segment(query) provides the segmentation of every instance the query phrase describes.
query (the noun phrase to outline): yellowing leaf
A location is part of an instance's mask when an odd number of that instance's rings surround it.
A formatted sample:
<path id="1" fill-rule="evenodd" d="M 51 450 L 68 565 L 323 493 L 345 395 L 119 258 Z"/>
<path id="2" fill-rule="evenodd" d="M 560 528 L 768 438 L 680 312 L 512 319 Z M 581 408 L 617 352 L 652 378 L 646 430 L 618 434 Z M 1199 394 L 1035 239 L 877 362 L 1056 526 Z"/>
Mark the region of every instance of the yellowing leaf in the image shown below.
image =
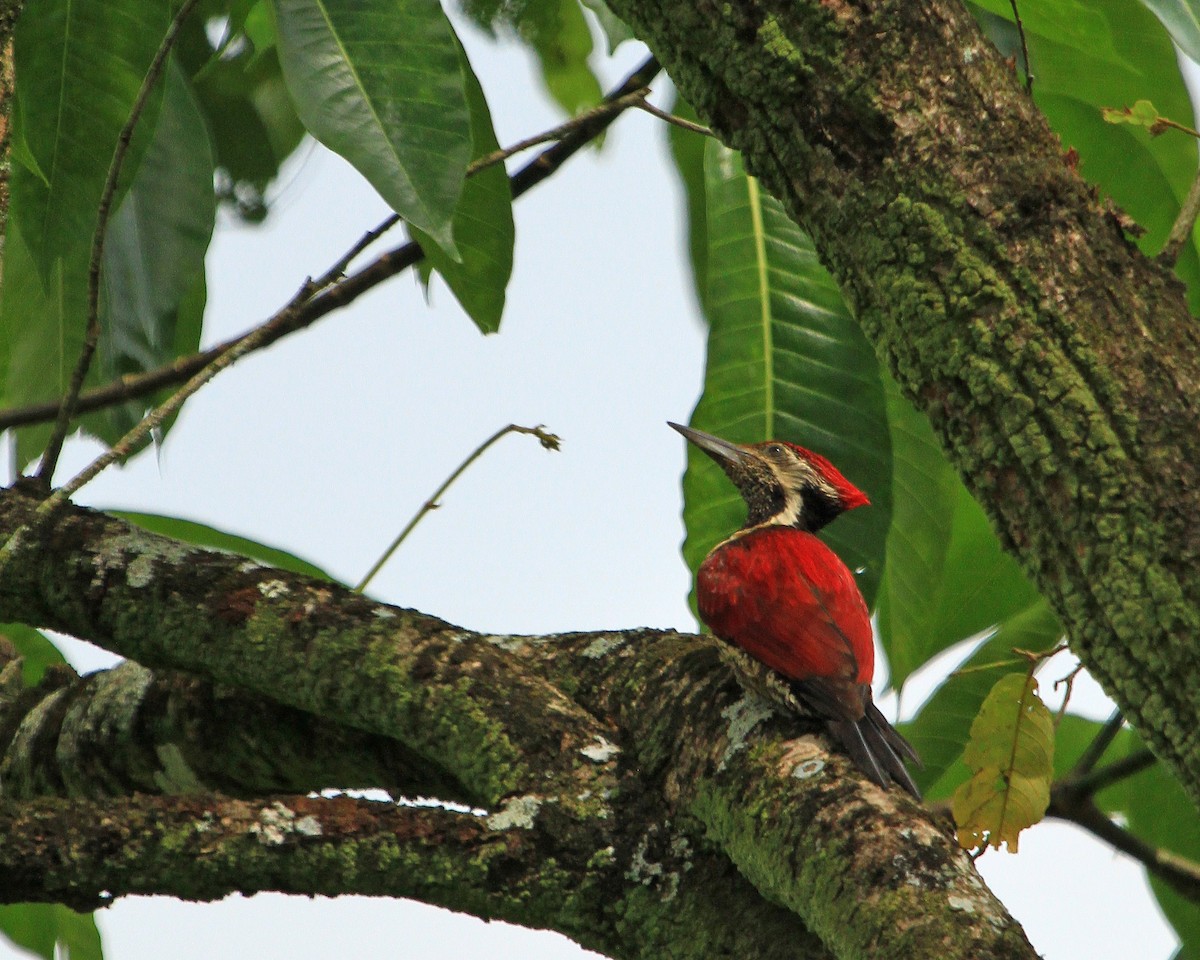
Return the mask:
<path id="1" fill-rule="evenodd" d="M 1024 674 L 1010 674 L 1000 679 L 988 694 L 971 726 L 970 737 L 962 758 L 974 775 L 954 792 L 952 804 L 959 844 L 968 850 L 986 843 L 997 848 L 1004 842 L 1010 852 L 1017 852 L 1020 831 L 1040 820 L 1048 807 L 1050 785 L 1053 774 L 1054 730 L 1051 714 L 1037 695 L 1037 681 Z"/>

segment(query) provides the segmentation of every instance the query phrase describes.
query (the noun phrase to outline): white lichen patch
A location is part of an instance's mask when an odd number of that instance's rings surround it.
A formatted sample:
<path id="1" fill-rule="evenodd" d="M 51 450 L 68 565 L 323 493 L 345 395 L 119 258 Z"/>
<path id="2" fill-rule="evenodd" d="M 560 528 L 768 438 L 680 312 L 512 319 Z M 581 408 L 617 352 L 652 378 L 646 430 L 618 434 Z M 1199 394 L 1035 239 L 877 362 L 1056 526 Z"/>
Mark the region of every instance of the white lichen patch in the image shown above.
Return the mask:
<path id="1" fill-rule="evenodd" d="M 661 830 L 653 825 L 641 839 L 630 860 L 630 866 L 626 873 L 626 878 L 647 887 L 660 888 L 662 902 L 669 902 L 677 896 L 682 874 L 692 868 L 692 852 L 687 838 L 682 835 L 672 835 L 668 847 L 668 852 L 671 863 L 669 867 L 650 858 L 651 839 Z M 669 823 L 661 829 L 669 829 Z"/>
<path id="2" fill-rule="evenodd" d="M 290 591 L 288 586 L 283 580 L 268 580 L 258 584 L 258 589 L 261 595 L 267 599 L 278 599 L 287 596 Z"/>
<path id="3" fill-rule="evenodd" d="M 770 717 L 774 711 L 772 704 L 755 693 L 746 692 L 739 700 L 722 710 L 721 717 L 728 721 L 727 734 L 728 742 L 720 762 L 718 769 L 723 770 L 731 758 L 738 752 L 746 748 L 746 739 L 755 727 Z"/>
<path id="4" fill-rule="evenodd" d="M 373 617 L 378 620 L 387 620 L 394 619 L 397 615 L 395 610 L 386 606 L 376 606 L 372 613 Z"/>
<path id="5" fill-rule="evenodd" d="M 298 834 L 311 837 L 321 835 L 322 829 L 318 820 L 310 815 L 298 819 L 294 812 L 279 801 L 274 801 L 270 807 L 265 807 L 260 811 L 258 821 L 250 827 L 250 833 L 256 836 L 260 843 L 266 846 L 278 846 L 285 842 L 289 835 Z"/>
<path id="6" fill-rule="evenodd" d="M 533 829 L 536 815 L 543 802 L 541 797 L 534 795 L 525 795 L 509 799 L 504 805 L 502 809 L 488 816 L 486 822 L 488 828 L 492 830 L 523 829 Z"/>
<path id="7" fill-rule="evenodd" d="M 239 564 L 237 568 L 238 572 L 243 573 L 252 573 L 266 568 L 266 565 L 254 560 L 246 560 Z"/>
<path id="8" fill-rule="evenodd" d="M 793 769 L 791 775 L 794 778 L 800 780 L 806 780 L 818 775 L 823 771 L 826 765 L 825 760 L 818 758 L 812 758 L 799 762 Z"/>
<path id="9" fill-rule="evenodd" d="M 974 914 L 975 910 L 975 904 L 971 899 L 955 895 L 952 895 L 947 898 L 947 905 L 953 910 Z"/>
<path id="10" fill-rule="evenodd" d="M 159 561 L 172 565 L 181 564 L 193 551 L 188 547 L 132 528 L 127 532 L 106 538 L 100 542 L 94 552 L 95 573 L 92 579 L 92 586 L 101 586 L 110 570 L 125 570 L 128 584 L 135 588 L 143 588 L 152 581 L 155 566 Z"/>
<path id="11" fill-rule="evenodd" d="M 583 656 L 593 659 L 598 659 L 619 648 L 626 642 L 625 638 L 618 636 L 602 636 L 591 642 L 582 652 Z"/>
<path id="12" fill-rule="evenodd" d="M 582 755 L 596 763 L 605 763 L 621 752 L 620 748 L 602 736 L 596 736 L 597 742 L 579 750 Z"/>

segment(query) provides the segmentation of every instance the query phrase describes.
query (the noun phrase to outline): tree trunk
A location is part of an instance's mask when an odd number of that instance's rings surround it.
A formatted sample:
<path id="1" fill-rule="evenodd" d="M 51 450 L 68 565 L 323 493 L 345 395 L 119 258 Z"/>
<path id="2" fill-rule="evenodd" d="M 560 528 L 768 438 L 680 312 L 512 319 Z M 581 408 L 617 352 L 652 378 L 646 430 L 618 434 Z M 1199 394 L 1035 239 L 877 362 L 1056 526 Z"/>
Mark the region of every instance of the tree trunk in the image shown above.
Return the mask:
<path id="1" fill-rule="evenodd" d="M 957 0 L 866 0 L 850 4 L 799 0 L 612 0 L 612 7 L 644 37 L 684 94 L 807 230 L 861 323 L 908 396 L 928 415 L 950 459 L 1066 626 L 1073 650 L 1200 803 L 1200 701 L 1195 694 L 1200 656 L 1200 326 L 1189 313 L 1182 285 L 1167 269 L 1144 256 L 1124 235 L 1121 217 L 1081 180 L 1018 80 Z"/>

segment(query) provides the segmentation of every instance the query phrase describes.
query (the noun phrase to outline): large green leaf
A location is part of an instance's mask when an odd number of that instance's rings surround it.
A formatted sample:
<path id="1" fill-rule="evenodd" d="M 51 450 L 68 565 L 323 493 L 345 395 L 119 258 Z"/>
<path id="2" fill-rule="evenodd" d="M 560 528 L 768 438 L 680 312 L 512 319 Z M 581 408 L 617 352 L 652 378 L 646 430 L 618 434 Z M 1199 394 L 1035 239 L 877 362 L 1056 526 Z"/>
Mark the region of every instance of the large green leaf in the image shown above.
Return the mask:
<path id="1" fill-rule="evenodd" d="M 299 116 L 309 131 L 329 148 L 346 158 L 372 185 L 397 214 L 432 237 L 444 250 L 456 257 L 451 218 L 464 188 L 465 169 L 471 158 L 470 117 L 454 32 L 435 0 L 273 0 L 278 22 L 278 48 L 284 76 Z"/>
<path id="2" fill-rule="evenodd" d="M 831 526 L 826 539 L 849 565 L 862 571 L 858 581 L 870 603 L 881 576 L 891 503 L 891 455 L 884 398 L 875 356 L 844 304 L 840 292 L 819 262 L 810 240 L 743 169 L 740 156 L 713 140 L 707 147 L 705 174 L 708 237 L 706 304 L 710 329 L 704 392 L 691 420 L 694 426 L 742 443 L 776 437 L 800 443 L 828 457 L 872 498 L 873 506 L 851 512 Z M 745 520 L 741 500 L 718 467 L 697 451 L 689 450 L 689 465 L 684 479 L 687 562 L 694 570 L 710 548 Z"/>
<path id="3" fill-rule="evenodd" d="M 515 236 L 512 212 L 512 194 L 503 164 L 496 164 L 468 179 L 453 219 L 453 235 L 462 261 L 457 262 L 418 230 L 410 228 L 426 255 L 428 264 L 442 276 L 457 299 L 483 333 L 492 333 L 498 330 L 504 306 L 506 286 L 511 275 Z M 495 152 L 499 147 L 484 94 L 464 52 L 459 48 L 471 116 L 474 159 Z"/>
<path id="4" fill-rule="evenodd" d="M 87 247 L 76 247 L 67 260 L 56 258 L 44 283 L 24 236 L 20 217 L 10 217 L 5 242 L 3 283 L 0 287 L 0 368 L 3 372 L 3 398 L 6 406 L 18 406 L 59 397 L 64 393 L 83 342 L 87 308 L 86 287 Z M 40 453 L 51 428 L 44 424 L 20 429 L 17 433 L 17 458 L 23 467 Z M 17 166 L 13 171 L 13 183 L 33 175 Z M 18 210 L 17 193 L 14 189 L 13 214 Z"/>
<path id="5" fill-rule="evenodd" d="M 1099 112 L 1105 107 L 1121 108 L 1143 99 L 1152 101 L 1162 115 L 1190 124 L 1194 113 L 1167 30 L 1144 5 L 1122 0 L 1049 0 L 1021 9 L 1028 40 L 1036 101 L 1065 145 L 1079 152 L 1081 173 L 1130 214 L 1148 232 L 1137 242 L 1150 254 L 1161 248 L 1197 170 L 1196 146 L 1188 137 L 1174 132 L 1152 139 L 1146 131 L 1104 124 Z M 1194 243 L 1185 246 L 1176 270 L 1187 285 L 1193 310 L 1200 309 L 1200 263 Z M 990 31 L 1005 54 L 1017 56 L 1015 30 Z M 1008 0 L 987 0 L 979 5 L 1007 20 L 1013 15 Z"/>
<path id="6" fill-rule="evenodd" d="M 1200 63 L 1200 10 L 1194 0 L 1142 0 L 1143 4 L 1156 16 L 1167 30 L 1172 39 L 1191 60 Z"/>
<path id="7" fill-rule="evenodd" d="M 224 551 L 251 558 L 268 565 L 293 572 L 328 580 L 335 579 L 319 567 L 290 553 L 235 534 L 229 533 L 198 522 L 163 515 L 116 510 L 105 510 L 109 514 L 122 518 L 143 529 L 196 546 Z"/>
<path id="8" fill-rule="evenodd" d="M 1200 815 L 1180 785 L 1161 763 L 1138 775 L 1135 788 L 1129 790 L 1128 822 L 1133 833 L 1160 849 L 1174 853 L 1195 862 L 1200 862 Z M 1181 940 L 1181 948 L 1176 960 L 1200 960 L 1200 906 L 1184 897 L 1155 876 L 1149 875 L 1150 883 L 1163 912 Z"/>
<path id="9" fill-rule="evenodd" d="M 1012 556 L 1004 552 L 981 508 L 964 486 L 938 446 L 926 417 L 904 399 L 890 377 L 884 376 L 891 425 L 894 474 L 892 519 L 877 612 L 880 633 L 889 657 L 892 685 L 900 689 L 912 672 L 945 649 L 1021 613 L 1037 602 L 1038 594 Z M 1061 631 L 1056 627 L 1048 628 L 1056 637 Z"/>
<path id="10" fill-rule="evenodd" d="M 14 944 L 48 960 L 61 956 L 69 957 L 73 960 L 103 960 L 103 950 L 93 914 L 81 914 L 61 905 L 36 903 L 32 904 L 16 904 L 0 906 L 0 931 Z"/>
<path id="11" fill-rule="evenodd" d="M 18 154 L 34 161 L 24 167 L 30 175 L 13 178 L 13 216 L 19 217 L 25 242 L 43 279 L 49 279 L 59 258 L 69 258 L 77 247 L 89 248 L 97 223 L 97 210 L 120 131 L 126 122 L 153 56 L 161 43 L 170 19 L 169 4 L 152 0 L 111 0 L 95 3 L 72 0 L 29 0 L 15 28 L 13 53 L 17 77 L 17 138 L 23 148 Z M 127 181 L 135 169 L 143 138 L 137 136 L 123 170 Z M 141 127 L 152 128 L 158 107 L 155 95 L 142 115 Z"/>
<path id="12" fill-rule="evenodd" d="M 91 385 L 157 367 L 198 348 L 204 301 L 204 258 L 215 214 L 212 181 L 213 162 L 205 123 L 179 67 L 172 66 L 163 74 L 166 91 L 135 178 L 110 218 L 102 267 L 100 347 L 87 380 Z M 57 398 L 64 394 L 83 344 L 87 307 L 88 245 L 78 245 L 53 261 L 50 275 L 43 280 L 26 243 L 23 216 L 10 225 L 0 301 L 0 353 L 3 357 L 4 401 L 17 405 Z M 141 404 L 131 404 L 85 417 L 85 428 L 107 442 L 114 442 L 139 419 L 152 398 Z M 38 455 L 50 430 L 45 423 L 18 431 L 18 459 L 23 465 Z M 22 182 L 33 174 L 17 167 L 13 180 Z"/>
<path id="13" fill-rule="evenodd" d="M 704 178 L 707 137 L 673 124 L 666 124 L 662 126 L 666 132 L 673 159 L 684 189 L 689 255 L 693 272 L 694 290 L 700 302 L 702 311 L 706 313 L 708 236 L 707 217 L 707 198 Z M 676 94 L 671 110 L 673 114 L 695 121 L 698 117 L 691 105 Z"/>
<path id="14" fill-rule="evenodd" d="M 104 301 L 101 314 L 104 333 L 99 356 L 101 378 L 107 380 L 157 367 L 198 348 L 203 304 L 204 263 L 216 213 L 213 180 L 214 162 L 205 122 L 191 89 L 177 64 L 172 61 L 164 75 L 164 97 L 158 123 L 134 181 L 109 225 L 103 263 Z M 107 442 L 114 442 L 140 419 L 148 403 L 144 402 L 108 409 L 103 418 L 89 418 L 88 426 Z"/>

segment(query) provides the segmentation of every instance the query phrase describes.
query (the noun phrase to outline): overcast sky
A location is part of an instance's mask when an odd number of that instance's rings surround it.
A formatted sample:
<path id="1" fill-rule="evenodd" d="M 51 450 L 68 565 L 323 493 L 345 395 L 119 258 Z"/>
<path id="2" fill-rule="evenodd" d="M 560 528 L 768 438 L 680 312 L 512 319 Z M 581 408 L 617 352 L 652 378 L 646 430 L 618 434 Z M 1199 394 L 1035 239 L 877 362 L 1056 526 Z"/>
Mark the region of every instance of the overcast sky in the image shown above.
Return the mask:
<path id="1" fill-rule="evenodd" d="M 374 595 L 475 629 L 526 633 L 647 626 L 695 629 L 686 601 L 690 580 L 679 554 L 683 441 L 664 421 L 687 421 L 703 380 L 704 336 L 687 275 L 680 193 L 667 164 L 663 133 L 653 118 L 633 110 L 617 124 L 601 151 L 581 156 L 517 204 L 516 266 L 501 334 L 483 338 L 436 282 L 428 306 L 413 275 L 403 275 L 313 328 L 243 361 L 191 400 L 162 450 L 104 475 L 83 491 L 82 503 L 181 515 L 291 550 L 351 583 L 357 580 L 421 503 L 474 446 L 504 423 L 545 424 L 565 439 L 560 453 L 545 453 L 532 437 L 508 436 L 463 478 L 375 580 Z M 131 897 L 99 915 L 109 960 L 238 956 L 323 960 L 332 954 L 421 959 L 578 957 L 579 949 L 563 938 L 475 920 L 407 902 L 259 897 L 207 906 Z M 219 341 L 263 320 L 387 213 L 373 191 L 337 158 L 309 145 L 277 185 L 267 226 L 253 230 L 224 220 L 209 257 L 208 343 Z M 1035 827 L 1022 837 L 1020 856 L 989 852 L 980 869 L 1048 960 L 1169 957 L 1175 945 L 1136 866 L 1066 826 Z M 502 145 L 559 123 L 520 49 L 496 47 L 465 30 L 468 49 L 488 95 Z M 1077 684 L 1074 706 L 1099 719 L 1111 709 L 1092 684 Z M 77 441 L 65 453 L 59 480 L 85 465 L 97 448 Z M 614 82 L 645 55 L 628 43 L 603 73 Z M 91 669 L 107 661 L 74 645 L 74 662 Z M 1042 675 L 1049 681 L 1068 672 L 1065 662 Z"/>

